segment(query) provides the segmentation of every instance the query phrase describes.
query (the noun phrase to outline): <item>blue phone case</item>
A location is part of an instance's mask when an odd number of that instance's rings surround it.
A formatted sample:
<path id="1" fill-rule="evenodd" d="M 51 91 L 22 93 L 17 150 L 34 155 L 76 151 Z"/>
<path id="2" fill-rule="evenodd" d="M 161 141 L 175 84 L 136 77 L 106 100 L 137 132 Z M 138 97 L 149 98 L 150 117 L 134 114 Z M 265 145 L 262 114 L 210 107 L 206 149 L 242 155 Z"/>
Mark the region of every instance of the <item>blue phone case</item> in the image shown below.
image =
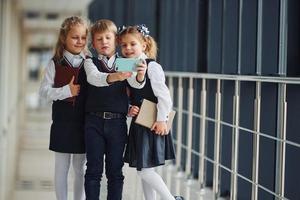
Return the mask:
<path id="1" fill-rule="evenodd" d="M 116 58 L 115 65 L 115 69 L 116 71 L 125 72 L 135 72 L 136 70 L 136 66 L 139 62 L 139 59 L 135 58 Z"/>

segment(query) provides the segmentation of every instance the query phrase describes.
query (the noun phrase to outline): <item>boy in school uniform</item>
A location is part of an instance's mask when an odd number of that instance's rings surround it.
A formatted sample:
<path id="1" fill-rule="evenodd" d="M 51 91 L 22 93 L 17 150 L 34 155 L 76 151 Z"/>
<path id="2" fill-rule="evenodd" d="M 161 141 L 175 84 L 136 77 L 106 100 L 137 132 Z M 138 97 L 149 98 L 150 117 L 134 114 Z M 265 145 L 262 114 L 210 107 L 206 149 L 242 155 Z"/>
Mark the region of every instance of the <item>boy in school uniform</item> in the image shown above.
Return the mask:
<path id="1" fill-rule="evenodd" d="M 122 200 L 122 194 L 124 176 L 122 172 L 122 168 L 124 164 L 123 159 L 123 154 L 127 138 L 127 130 L 126 115 L 128 111 L 128 98 L 126 90 L 128 84 L 133 87 L 140 88 L 144 87 L 145 66 L 137 66 L 137 75 L 133 76 L 131 72 L 115 72 L 114 63 L 117 57 L 116 50 L 116 41 L 117 27 L 111 20 L 98 20 L 91 28 L 92 44 L 99 56 L 85 60 L 84 66 L 89 84 L 87 97 L 86 108 L 87 116 L 86 114 L 85 134 L 87 163 L 87 167 L 85 177 L 85 190 L 87 200 L 99 200 L 100 188 L 100 183 L 102 176 L 104 164 L 104 154 L 105 156 L 105 170 L 108 181 L 108 194 L 107 199 L 112 200 Z"/>

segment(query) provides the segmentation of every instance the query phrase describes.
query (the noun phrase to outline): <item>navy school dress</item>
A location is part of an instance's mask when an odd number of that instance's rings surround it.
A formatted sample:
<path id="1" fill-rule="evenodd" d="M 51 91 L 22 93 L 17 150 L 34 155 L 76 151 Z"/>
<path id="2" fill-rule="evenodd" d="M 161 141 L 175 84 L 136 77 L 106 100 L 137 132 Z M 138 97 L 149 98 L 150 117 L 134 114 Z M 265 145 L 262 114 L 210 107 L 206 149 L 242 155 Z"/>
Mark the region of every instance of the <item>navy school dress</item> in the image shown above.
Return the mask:
<path id="1" fill-rule="evenodd" d="M 175 155 L 173 141 L 171 133 L 167 135 L 162 136 L 155 134 L 155 132 L 150 130 L 150 129 L 137 124 L 134 122 L 135 118 L 133 118 L 130 126 L 128 142 L 126 148 L 124 157 L 124 161 L 129 164 L 130 167 L 135 167 L 139 171 L 143 168 L 149 168 L 165 164 L 165 160 L 170 160 L 175 159 Z M 141 89 L 137 89 L 130 87 L 131 104 L 135 105 L 140 107 L 143 99 L 146 99 L 151 101 L 157 103 L 157 97 L 154 95 L 148 75 L 146 72 L 146 81 L 145 86 Z M 154 60 L 146 59 L 147 64 Z"/>
<path id="2" fill-rule="evenodd" d="M 85 153 L 84 129 L 85 113 L 85 107 L 86 95 L 87 81 L 86 76 L 83 65 L 84 59 L 79 67 L 75 68 L 70 65 L 68 61 L 67 62 L 65 58 L 59 61 L 53 60 L 55 65 L 55 70 L 54 87 L 58 88 L 68 84 L 74 75 L 74 84 L 80 84 L 80 91 L 79 95 L 75 97 L 71 97 L 63 100 L 59 100 L 53 101 L 52 108 L 52 118 L 53 122 L 51 126 L 50 137 L 50 144 L 49 149 L 56 152 L 65 153 L 79 153 L 77 154 Z"/>

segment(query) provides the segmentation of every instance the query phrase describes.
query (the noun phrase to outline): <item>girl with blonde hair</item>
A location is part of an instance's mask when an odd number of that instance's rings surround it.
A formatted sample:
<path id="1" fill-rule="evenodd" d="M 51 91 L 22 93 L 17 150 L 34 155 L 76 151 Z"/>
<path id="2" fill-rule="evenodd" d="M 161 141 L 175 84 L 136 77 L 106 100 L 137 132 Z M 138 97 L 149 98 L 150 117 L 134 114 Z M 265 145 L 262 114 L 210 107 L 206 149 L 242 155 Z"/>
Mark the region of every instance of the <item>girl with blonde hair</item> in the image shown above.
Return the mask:
<path id="1" fill-rule="evenodd" d="M 50 134 L 50 144 L 49 149 L 55 152 L 55 175 L 54 179 L 56 196 L 57 200 L 67 200 L 68 186 L 68 174 L 71 161 L 74 171 L 74 200 L 82 200 L 85 198 L 84 191 L 84 176 L 85 154 L 84 127 L 84 118 L 85 114 L 84 110 L 86 94 L 86 89 L 87 81 L 83 65 L 85 58 L 85 51 L 87 42 L 88 26 L 85 20 L 77 16 L 73 16 L 65 19 L 60 28 L 59 34 L 54 55 L 47 66 L 43 80 L 40 87 L 40 96 L 48 100 L 52 101 L 52 122 Z"/>

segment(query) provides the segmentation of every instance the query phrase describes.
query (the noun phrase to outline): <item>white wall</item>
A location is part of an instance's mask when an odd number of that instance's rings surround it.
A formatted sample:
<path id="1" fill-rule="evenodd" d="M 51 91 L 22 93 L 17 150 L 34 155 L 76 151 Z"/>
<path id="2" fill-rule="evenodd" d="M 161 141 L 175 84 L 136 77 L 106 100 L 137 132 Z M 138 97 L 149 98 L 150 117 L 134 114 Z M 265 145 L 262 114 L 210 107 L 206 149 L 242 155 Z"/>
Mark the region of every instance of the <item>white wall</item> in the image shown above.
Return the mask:
<path id="1" fill-rule="evenodd" d="M 9 200 L 13 198 L 12 196 L 14 188 L 15 182 L 16 160 L 19 137 L 18 128 L 23 120 L 24 96 L 24 71 L 25 67 L 24 56 L 24 48 L 22 37 L 24 37 L 21 30 L 20 15 L 18 14 L 16 2 L 13 0 L 0 0 L 0 80 L 0 200 Z"/>

